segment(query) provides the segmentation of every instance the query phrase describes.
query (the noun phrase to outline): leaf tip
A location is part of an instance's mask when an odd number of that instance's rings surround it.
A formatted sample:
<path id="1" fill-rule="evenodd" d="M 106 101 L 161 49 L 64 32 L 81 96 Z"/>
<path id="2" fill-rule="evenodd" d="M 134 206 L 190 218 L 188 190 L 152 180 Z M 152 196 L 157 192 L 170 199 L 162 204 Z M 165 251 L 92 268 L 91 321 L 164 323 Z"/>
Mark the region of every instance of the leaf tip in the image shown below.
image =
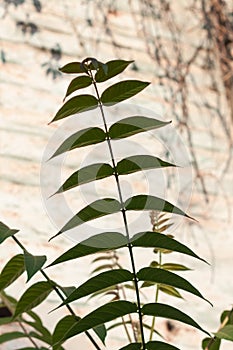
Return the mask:
<path id="1" fill-rule="evenodd" d="M 51 199 L 57 192 L 54 193 L 47 197 L 47 200 Z"/>
<path id="2" fill-rule="evenodd" d="M 63 303 L 58 306 L 54 308 L 48 312 L 48 315 L 55 311 L 63 305 Z"/>
<path id="3" fill-rule="evenodd" d="M 50 122 L 48 122 L 47 126 L 48 125 L 52 124 L 55 120 L 55 116 Z"/>
<path id="4" fill-rule="evenodd" d="M 55 192 L 51 194 L 51 195 L 47 197 L 47 200 L 50 199 L 57 194 L 61 193 L 62 192 L 60 188 Z"/>
<path id="5" fill-rule="evenodd" d="M 47 162 L 51 160 L 60 154 L 57 154 L 57 151 L 51 155 L 46 161 Z"/>
<path id="6" fill-rule="evenodd" d="M 204 298 L 205 301 L 209 303 L 212 308 L 214 306 L 213 303 L 211 303 L 208 299 Z"/>
<path id="7" fill-rule="evenodd" d="M 48 242 L 49 242 L 54 239 L 54 238 L 60 234 L 61 234 L 60 230 L 59 232 L 50 238 L 49 238 Z"/>
<path id="8" fill-rule="evenodd" d="M 48 265 L 43 268 L 43 270 L 44 270 L 52 266 L 52 263 Z"/>
<path id="9" fill-rule="evenodd" d="M 195 223 L 199 223 L 199 221 L 193 217 L 185 213 L 185 217 L 186 217 L 191 220 L 197 222 Z"/>
<path id="10" fill-rule="evenodd" d="M 49 162 L 51 160 L 52 156 L 50 157 L 49 158 L 45 160 L 45 163 Z"/>

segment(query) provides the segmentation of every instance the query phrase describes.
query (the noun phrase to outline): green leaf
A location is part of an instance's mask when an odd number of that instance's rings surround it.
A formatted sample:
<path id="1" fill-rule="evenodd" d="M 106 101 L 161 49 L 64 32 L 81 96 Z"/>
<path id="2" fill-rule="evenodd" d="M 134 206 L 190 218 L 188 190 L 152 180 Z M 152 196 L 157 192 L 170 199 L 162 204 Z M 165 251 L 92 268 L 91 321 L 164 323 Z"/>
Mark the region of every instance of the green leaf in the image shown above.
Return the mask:
<path id="1" fill-rule="evenodd" d="M 60 346 L 62 342 L 63 342 L 67 339 L 66 335 L 71 328 L 78 322 L 79 322 L 80 318 L 76 316 L 72 315 L 67 315 L 69 316 L 66 316 L 60 320 L 59 321 L 56 326 L 52 336 L 53 350 L 55 350 L 59 349 Z"/>
<path id="2" fill-rule="evenodd" d="M 41 335 L 41 334 L 34 331 L 30 331 L 32 332 L 29 332 L 29 336 L 32 338 L 34 338 L 44 342 L 50 345 L 51 345 L 52 338 L 50 336 L 49 341 L 43 336 L 45 335 Z"/>
<path id="3" fill-rule="evenodd" d="M 7 294 L 6 294 L 5 290 L 2 290 L 0 293 L 0 298 L 2 302 L 2 306 L 3 305 L 7 306 L 8 309 L 11 314 L 13 314 L 14 313 L 17 302 L 17 300 L 11 296 Z M 12 322 L 14 321 L 12 316 Z"/>
<path id="4" fill-rule="evenodd" d="M 68 87 L 65 97 L 65 98 L 71 94 L 75 91 L 76 91 L 83 88 L 90 86 L 92 83 L 92 79 L 88 76 L 80 76 L 72 80 Z"/>
<path id="5" fill-rule="evenodd" d="M 106 323 L 124 315 L 137 312 L 137 305 L 128 301 L 118 300 L 120 301 L 114 301 L 106 304 L 96 309 L 87 315 L 83 318 L 75 325 L 68 331 L 67 338 L 69 338 L 93 328 L 101 324 Z"/>
<path id="6" fill-rule="evenodd" d="M 23 254 L 18 254 L 9 260 L 2 270 L 1 274 L 0 275 L 0 291 L 4 289 L 14 282 L 24 271 L 25 269 L 24 261 L 24 257 Z"/>
<path id="7" fill-rule="evenodd" d="M 220 339 L 224 339 L 226 340 L 233 341 L 233 325 L 227 325 L 222 328 L 216 333 L 215 334 L 216 337 Z"/>
<path id="8" fill-rule="evenodd" d="M 160 284 L 160 283 L 177 288 L 184 290 L 201 298 L 207 301 L 196 288 L 191 285 L 188 281 L 181 277 L 169 271 L 168 271 L 161 269 L 157 269 L 149 267 L 145 267 L 140 270 L 137 274 L 138 279 L 142 281 L 146 281 L 155 282 Z"/>
<path id="9" fill-rule="evenodd" d="M 13 319 L 12 317 L 4 317 L 0 316 L 0 326 L 3 325 L 7 324 L 12 323 Z"/>
<path id="10" fill-rule="evenodd" d="M 158 285 L 158 290 L 164 293 L 172 296 L 175 297 L 183 299 L 182 295 L 179 292 L 176 288 L 167 285 L 161 284 Z M 144 282 L 140 288 L 144 288 L 154 286 L 157 284 L 154 282 Z"/>
<path id="11" fill-rule="evenodd" d="M 67 101 L 58 111 L 55 116 L 49 124 L 50 124 L 55 121 L 59 120 L 74 114 L 94 109 L 98 106 L 98 101 L 95 97 L 91 95 L 85 94 L 86 95 L 82 95 L 76 96 Z"/>
<path id="12" fill-rule="evenodd" d="M 95 75 L 95 81 L 98 82 L 103 82 L 119 74 L 125 70 L 129 64 L 130 64 L 135 61 L 116 60 L 113 60 L 106 63 L 105 62 L 105 66 L 106 67 L 100 67 L 96 74 Z M 105 68 L 105 72 L 104 69 L 104 68 Z"/>
<path id="13" fill-rule="evenodd" d="M 203 261 L 206 262 L 205 260 L 201 258 L 193 252 L 193 251 L 183 244 L 163 234 L 156 232 L 151 231 L 147 231 L 145 232 L 138 233 L 131 238 L 131 244 L 136 247 L 155 248 L 167 249 L 173 251 L 188 255 Z"/>
<path id="14" fill-rule="evenodd" d="M 99 266 L 98 266 L 93 270 L 91 272 L 92 274 L 98 272 L 102 270 L 108 270 L 113 269 L 115 265 L 113 264 L 115 263 L 110 263 L 106 264 L 103 264 Z"/>
<path id="15" fill-rule="evenodd" d="M 205 350 L 208 345 L 208 350 L 218 350 L 220 349 L 221 341 L 220 339 L 216 338 L 208 338 L 210 337 L 203 339 L 202 344 L 202 349 Z"/>
<path id="16" fill-rule="evenodd" d="M 99 69 L 102 69 L 105 75 L 109 74 L 108 73 L 108 65 L 106 63 L 102 63 L 99 65 Z"/>
<path id="17" fill-rule="evenodd" d="M 183 297 L 182 296 L 176 288 L 166 285 L 161 284 L 158 288 L 160 289 L 158 290 L 164 293 L 175 297 L 180 298 L 182 299 Z"/>
<path id="18" fill-rule="evenodd" d="M 98 296 L 100 295 L 104 296 L 102 295 L 109 295 L 111 294 L 115 296 L 117 295 L 116 286 L 110 286 L 110 287 L 103 289 L 100 290 L 92 294 L 89 298 L 90 299 Z"/>
<path id="19" fill-rule="evenodd" d="M 119 349 L 120 350 L 139 350 L 141 349 L 141 345 L 143 344 L 139 343 L 132 343 L 130 344 L 129 344 Z"/>
<path id="20" fill-rule="evenodd" d="M 93 328 L 94 331 L 97 335 L 104 345 L 105 345 L 105 340 L 107 335 L 107 331 L 105 325 L 103 324 L 101 325 L 99 325 Z"/>
<path id="21" fill-rule="evenodd" d="M 200 330 L 208 335 L 210 334 L 202 328 L 190 317 L 184 313 L 177 309 L 171 306 L 165 304 L 157 303 L 151 303 L 143 305 L 142 310 L 143 315 L 147 315 L 159 317 L 164 317 L 164 318 L 176 320 L 192 326 Z"/>
<path id="22" fill-rule="evenodd" d="M 64 192 L 73 188 L 89 182 L 105 178 L 110 176 L 113 175 L 114 170 L 113 169 L 109 164 L 101 163 L 97 163 L 95 164 L 89 165 L 80 169 L 71 175 L 65 182 L 58 190 L 56 193 L 59 193 Z"/>
<path id="23" fill-rule="evenodd" d="M 98 275 L 91 278 L 76 289 L 60 306 L 66 305 L 67 304 L 73 301 L 89 295 L 95 292 L 114 285 L 125 282 L 133 280 L 133 275 L 130 271 L 123 269 L 116 269 L 114 270 L 106 271 L 99 274 Z"/>
<path id="24" fill-rule="evenodd" d="M 181 350 L 176 347 L 167 343 L 162 342 L 158 341 L 150 341 L 146 343 L 146 349 L 149 350 Z"/>
<path id="25" fill-rule="evenodd" d="M 175 166 L 175 165 L 164 161 L 156 157 L 149 155 L 135 155 L 137 156 L 132 156 L 122 159 L 121 161 L 117 163 L 117 171 L 119 175 L 123 175 L 133 173 L 138 171 L 150 169 L 155 168 L 153 169 L 165 167 Z"/>
<path id="26" fill-rule="evenodd" d="M 59 67 L 59 71 L 63 72 L 64 73 L 71 74 L 75 74 L 84 73 L 85 71 L 86 70 L 82 67 L 81 62 L 73 62 L 69 63 L 60 68 Z"/>
<path id="27" fill-rule="evenodd" d="M 97 251 L 103 251 L 101 250 L 107 251 L 110 249 L 115 249 L 126 246 L 128 242 L 127 238 L 122 233 L 116 232 L 104 232 L 99 234 L 98 234 L 91 237 L 81 242 L 80 245 L 84 246 L 88 247 L 86 248 L 92 247 L 99 250 Z"/>
<path id="28" fill-rule="evenodd" d="M 89 128 L 83 129 L 77 132 L 66 139 L 50 158 L 51 159 L 54 157 L 64 153 L 71 150 L 78 148 L 103 142 L 106 138 L 105 132 L 101 129 L 96 127 L 93 127 Z"/>
<path id="29" fill-rule="evenodd" d="M 185 271 L 190 270 L 189 268 L 181 264 L 170 263 L 166 263 L 164 264 L 163 265 L 162 263 L 161 268 L 165 270 L 180 271 Z"/>
<path id="30" fill-rule="evenodd" d="M 94 259 L 91 261 L 91 265 L 92 264 L 96 262 L 106 260 L 110 260 L 112 259 L 111 254 L 108 253 L 110 252 L 105 252 L 107 253 L 103 253 L 103 255 L 98 256 Z"/>
<path id="31" fill-rule="evenodd" d="M 24 333 L 15 331 L 15 332 L 4 333 L 0 335 L 0 344 L 2 344 L 9 341 L 21 338 L 24 338 L 28 336 Z"/>
<path id="32" fill-rule="evenodd" d="M 151 118 L 140 116 L 133 116 L 131 117 L 125 118 L 119 121 L 112 125 L 109 129 L 109 135 L 111 139 L 119 139 L 128 137 L 143 132 L 159 128 L 167 125 L 171 123 L 169 122 L 165 122 Z"/>
<path id="33" fill-rule="evenodd" d="M 38 324 L 42 325 L 42 322 L 40 316 L 33 311 L 31 310 L 29 311 L 27 311 L 27 315 L 28 315 Z"/>
<path id="34" fill-rule="evenodd" d="M 40 334 L 43 338 L 42 340 L 48 344 L 51 345 L 52 343 L 52 336 L 48 329 L 43 325 L 41 320 L 39 316 L 34 312 L 32 311 L 28 311 L 27 314 L 28 315 L 34 320 L 32 321 L 28 321 L 28 319 L 26 319 L 22 318 L 22 321 L 31 327 L 35 330 L 40 333 Z M 38 339 L 38 334 L 36 333 L 37 334 L 36 336 Z"/>
<path id="35" fill-rule="evenodd" d="M 220 320 L 221 323 L 223 323 L 223 322 L 226 324 L 224 325 L 229 324 L 233 324 L 233 314 L 232 310 L 224 310 L 221 315 Z M 225 320 L 227 317 L 228 319 L 227 323 L 226 323 L 225 323 L 226 321 Z"/>
<path id="36" fill-rule="evenodd" d="M 85 240 L 71 248 L 66 252 L 59 257 L 52 263 L 48 266 L 52 266 L 63 262 L 97 253 L 97 252 L 106 251 L 110 249 L 116 249 L 128 246 L 127 245 L 127 238 L 120 233 L 116 232 L 106 232 L 93 236 Z M 151 231 L 147 231 L 138 233 L 131 238 L 131 243 L 134 247 L 155 248 L 166 249 L 181 253 L 195 258 L 200 260 L 206 262 L 205 260 L 201 258 L 185 245 L 163 234 Z"/>
<path id="37" fill-rule="evenodd" d="M 108 215 L 121 211 L 121 207 L 120 202 L 116 200 L 111 198 L 105 198 L 103 199 L 97 200 L 93 202 L 92 203 L 81 210 L 68 221 L 57 234 L 53 236 L 50 240 L 61 234 L 66 231 L 78 226 L 86 222 Z"/>
<path id="38" fill-rule="evenodd" d="M 37 332 L 32 331 L 28 334 L 32 337 L 40 340 L 50 345 L 52 345 L 52 336 L 48 329 L 43 325 L 41 320 L 39 316 L 35 313 L 32 311 L 28 311 L 27 314 L 31 316 L 33 319 L 33 321 L 29 321 L 26 319 L 22 318 L 22 321 L 26 324 L 35 329 Z M 59 350 L 64 350 L 63 348 L 59 348 Z M 46 349 L 48 348 L 44 348 L 42 349 Z"/>
<path id="39" fill-rule="evenodd" d="M 188 218 L 193 219 L 180 209 L 169 202 L 163 199 L 154 196 L 148 195 L 137 195 L 128 199 L 125 203 L 125 208 L 128 210 L 155 210 L 164 212 L 168 212 L 184 216 Z"/>
<path id="40" fill-rule="evenodd" d="M 43 325 L 36 322 L 32 322 L 25 320 L 24 319 L 24 323 L 25 323 L 31 327 L 33 328 L 41 334 L 34 335 L 36 334 L 34 332 L 33 334 L 37 339 L 41 339 L 44 342 L 50 345 L 52 344 L 52 337 L 51 333 L 47 330 L 47 328 L 43 326 Z"/>
<path id="41" fill-rule="evenodd" d="M 151 83 L 147 82 L 144 82 L 136 80 L 126 80 L 117 83 L 109 87 L 102 93 L 101 97 L 101 101 L 105 106 L 109 106 L 114 105 L 120 102 L 130 98 L 138 93 L 148 86 Z"/>
<path id="42" fill-rule="evenodd" d="M 20 231 L 15 229 L 10 229 L 8 226 L 1 222 L 0 223 L 0 245 L 6 238 L 7 240 L 7 238 L 12 236 L 18 232 Z"/>
<path id="43" fill-rule="evenodd" d="M 45 255 L 41 256 L 35 256 L 25 251 L 24 254 L 24 258 L 25 266 L 27 273 L 28 279 L 27 277 L 27 282 L 40 270 L 45 263 L 47 259 Z"/>
<path id="44" fill-rule="evenodd" d="M 52 291 L 53 287 L 50 282 L 46 281 L 42 281 L 34 284 L 27 289 L 21 297 L 16 306 L 14 317 L 15 318 L 19 315 L 32 309 L 44 301 L 47 297 Z"/>
<path id="45" fill-rule="evenodd" d="M 66 297 L 67 297 L 77 289 L 73 286 L 63 287 L 59 285 L 57 285 L 62 291 Z"/>
<path id="46" fill-rule="evenodd" d="M 152 287 L 154 287 L 156 283 L 152 282 L 143 282 L 143 283 L 140 288 L 145 288 L 154 286 Z"/>
<path id="47" fill-rule="evenodd" d="M 48 266 L 53 266 L 60 263 L 85 256 L 97 253 L 97 252 L 106 251 L 110 249 L 115 249 L 127 246 L 127 238 L 123 234 L 116 232 L 106 232 L 93 236 L 85 240 L 71 248 L 66 252 L 64 253 Z"/>

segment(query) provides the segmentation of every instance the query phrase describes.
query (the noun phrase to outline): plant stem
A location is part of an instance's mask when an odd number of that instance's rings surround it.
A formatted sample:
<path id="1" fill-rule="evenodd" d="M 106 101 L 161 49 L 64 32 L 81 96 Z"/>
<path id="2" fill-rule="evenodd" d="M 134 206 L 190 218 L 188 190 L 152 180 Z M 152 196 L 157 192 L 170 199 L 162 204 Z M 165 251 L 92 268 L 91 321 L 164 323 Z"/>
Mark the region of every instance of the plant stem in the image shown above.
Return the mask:
<path id="1" fill-rule="evenodd" d="M 152 321 L 150 333 L 150 337 L 149 340 L 152 341 L 153 337 L 154 330 L 155 326 L 155 322 L 156 318 L 157 317 L 153 316 Z M 158 301 L 159 290 L 159 286 L 157 283 L 156 288 L 155 303 L 159 302 Z M 159 253 L 159 269 L 162 263 L 162 254 L 160 250 Z"/>
<path id="2" fill-rule="evenodd" d="M 123 325 L 124 328 L 128 339 L 129 343 L 132 343 L 132 341 L 129 331 L 128 331 L 126 323 L 124 317 L 121 317 Z"/>
<path id="3" fill-rule="evenodd" d="M 49 277 L 44 271 L 43 269 L 40 269 L 41 274 L 43 275 L 48 282 L 50 282 L 54 290 L 63 302 L 65 299 L 63 295 L 59 289 Z M 95 347 L 97 350 L 101 350 L 101 349 L 94 339 L 89 333 L 87 330 L 85 333 L 86 335 Z M 22 250 L 26 252 L 27 251 L 26 249 L 20 241 L 13 235 L 12 237 L 13 239 Z M 66 307 L 73 316 L 76 316 L 75 312 L 73 310 L 69 304 L 65 304 Z"/>
<path id="4" fill-rule="evenodd" d="M 27 330 L 24 326 L 22 322 L 20 321 L 18 321 L 19 324 L 23 331 L 34 346 L 36 349 L 40 349 L 39 347 L 30 335 Z"/>
<path id="5" fill-rule="evenodd" d="M 132 340 L 129 332 L 127 326 L 126 322 L 123 316 L 121 317 L 123 326 L 125 330 L 126 335 L 128 339 L 129 343 L 132 343 Z M 122 291 L 124 298 L 126 301 L 126 296 L 123 290 L 123 287 L 118 285 L 116 285 L 116 287 L 119 300 L 120 298 L 120 290 Z M 113 256 L 111 257 L 114 264 L 118 266 L 119 269 L 120 267 L 117 260 L 116 253 L 117 252 L 113 251 Z M 132 320 L 130 317 L 130 321 L 133 329 L 133 327 Z"/>
<path id="6" fill-rule="evenodd" d="M 122 294 L 125 301 L 126 299 L 127 301 L 126 291 L 125 293 L 124 285 L 120 284 L 121 285 L 117 285 L 116 287 L 118 294 L 119 300 L 120 298 L 120 290 Z M 128 315 L 130 324 L 132 329 L 134 340 L 136 343 L 137 341 L 137 335 L 136 333 L 134 323 L 131 314 Z M 122 318 L 123 326 L 124 326 L 127 337 L 128 337 L 129 343 L 132 343 L 132 340 L 126 324 L 126 323 L 123 316 Z M 118 268 L 122 268 L 120 264 L 119 266 L 118 259 L 118 257 L 116 252 L 117 251 L 113 250 L 113 254 L 112 259 L 114 264 L 118 266 Z"/>
<path id="7" fill-rule="evenodd" d="M 12 237 L 11 235 L 12 238 L 17 244 L 24 252 L 28 252 L 27 251 L 21 242 L 13 235 Z"/>
<path id="8" fill-rule="evenodd" d="M 114 171 L 114 174 L 117 186 L 119 198 L 121 206 L 121 210 L 123 218 L 127 240 L 128 240 L 128 246 L 131 263 L 133 275 L 134 275 L 134 280 L 137 303 L 139 319 L 142 344 L 142 346 L 143 350 L 145 350 L 146 349 L 145 344 L 143 325 L 141 306 L 139 290 L 138 281 L 135 264 L 132 245 L 130 242 L 130 239 L 128 226 L 126 214 L 126 208 L 125 210 L 122 194 L 119 180 L 119 176 L 117 170 L 115 160 L 111 143 L 111 138 L 109 137 L 107 125 L 103 109 L 103 107 L 99 94 L 96 83 L 93 76 L 91 71 L 92 80 L 93 78 L 93 83 L 96 93 L 98 100 L 101 113 L 107 138 L 107 142 L 109 150 Z"/>
<path id="9" fill-rule="evenodd" d="M 131 314 L 129 314 L 129 318 L 131 325 L 134 338 L 135 342 L 137 341 L 137 335 L 135 329 L 135 328 Z M 126 299 L 126 294 L 123 286 L 121 286 L 121 290 L 124 298 L 126 301 L 127 297 Z"/>

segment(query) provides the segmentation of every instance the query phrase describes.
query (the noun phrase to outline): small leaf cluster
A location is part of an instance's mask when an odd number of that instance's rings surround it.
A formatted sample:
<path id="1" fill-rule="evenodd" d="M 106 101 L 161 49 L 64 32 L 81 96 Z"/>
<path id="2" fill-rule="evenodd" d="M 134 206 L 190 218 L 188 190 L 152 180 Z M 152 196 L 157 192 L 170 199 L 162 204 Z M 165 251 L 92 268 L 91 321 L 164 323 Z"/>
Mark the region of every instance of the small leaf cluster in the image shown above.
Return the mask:
<path id="1" fill-rule="evenodd" d="M 229 310 L 226 310 L 222 312 L 220 319 L 221 324 L 217 332 L 215 333 L 214 334 L 214 338 L 205 338 L 202 343 L 202 349 L 205 350 L 219 350 L 222 342 L 222 340 L 226 340 L 231 341 L 233 342 L 233 309 Z"/>

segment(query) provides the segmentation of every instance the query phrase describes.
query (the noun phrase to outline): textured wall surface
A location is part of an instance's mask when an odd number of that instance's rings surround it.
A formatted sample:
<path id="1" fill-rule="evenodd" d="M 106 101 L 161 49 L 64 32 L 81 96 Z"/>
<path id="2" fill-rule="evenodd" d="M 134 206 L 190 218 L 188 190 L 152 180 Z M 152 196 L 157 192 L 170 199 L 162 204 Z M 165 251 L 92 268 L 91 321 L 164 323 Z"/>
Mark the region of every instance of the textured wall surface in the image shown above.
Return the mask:
<path id="1" fill-rule="evenodd" d="M 183 144 L 176 158 L 182 164 L 182 149 L 189 158 L 193 171 L 189 171 L 178 180 L 179 184 L 179 203 L 185 207 L 189 204 L 189 213 L 197 219 L 199 223 L 183 222 L 176 226 L 176 232 L 172 232 L 177 238 L 189 245 L 209 262 L 211 267 L 190 260 L 188 265 L 195 269 L 189 273 L 189 278 L 213 304 L 213 308 L 201 301 L 187 296 L 188 301 L 170 301 L 188 312 L 210 331 L 216 331 L 221 310 L 230 308 L 232 301 L 233 280 L 231 274 L 232 249 L 233 165 L 231 157 L 232 147 L 232 123 L 230 110 L 226 98 L 217 52 L 211 44 L 202 25 L 202 14 L 200 3 L 182 0 L 173 2 L 166 9 L 163 1 L 83 1 L 79 0 L 19 1 L 0 0 L 1 25 L 0 30 L 0 183 L 1 189 L 0 220 L 12 227 L 20 229 L 19 237 L 33 254 L 47 254 L 51 261 L 74 243 L 62 236 L 48 244 L 49 237 L 56 233 L 57 228 L 46 213 L 48 208 L 42 197 L 40 171 L 47 145 L 52 143 L 51 138 L 60 127 L 59 123 L 47 125 L 60 106 L 70 77 L 60 75 L 57 68 L 65 63 L 91 56 L 106 61 L 116 58 L 135 60 L 135 64 L 124 73 L 124 77 L 151 81 L 150 87 L 134 99 L 135 103 L 158 115 L 163 119 L 173 121 L 171 135 Z M 176 323 L 173 331 L 169 332 L 161 320 L 161 325 L 168 339 L 183 349 L 200 349 L 201 334 Z M 72 282 L 73 275 L 77 276 L 77 285 L 82 282 L 90 271 L 90 259 L 85 259 L 58 270 L 50 268 L 51 277 L 68 285 Z M 77 153 L 62 166 L 63 176 L 71 173 L 77 163 L 83 162 L 88 155 Z M 19 251 L 13 242 L 9 241 L 0 248 L 0 262 L 1 266 L 14 253 Z M 134 139 L 142 143 L 144 148 L 156 155 L 157 145 L 152 136 Z M 172 152 L 171 159 L 175 157 L 176 145 L 166 132 L 160 135 L 160 145 L 168 145 L 167 150 Z M 53 307 L 57 298 L 52 294 L 46 306 L 40 307 L 43 315 Z M 107 348 L 116 349 L 120 343 L 120 333 L 108 341 Z M 176 199 L 176 177 L 175 184 L 165 192 L 168 200 Z M 136 177 L 133 185 L 128 191 L 147 189 Z M 80 347 L 92 350 L 92 346 L 84 336 L 80 336 Z M 107 183 L 94 190 L 100 194 L 113 190 Z M 85 314 L 88 309 L 84 302 L 75 306 L 80 314 Z M 77 127 L 83 127 L 93 120 L 91 115 L 90 119 L 79 119 Z M 69 196 L 65 197 L 78 208 L 82 200 Z M 17 294 L 24 280 L 10 288 L 13 294 Z M 51 327 L 59 312 L 49 315 L 47 322 Z M 186 180 L 192 197 L 185 195 L 185 185 L 181 183 Z M 0 350 L 16 349 L 14 344 L 0 346 Z M 145 218 L 143 224 L 150 228 L 149 216 L 144 212 Z M 77 349 L 73 340 L 67 343 L 70 349 Z M 143 253 L 139 253 L 139 263 L 144 261 Z M 96 156 L 100 157 L 102 151 L 96 148 Z M 164 158 L 167 154 L 159 148 L 160 153 Z M 63 210 L 54 203 L 54 210 Z M 232 348 L 226 343 L 223 350 Z M 229 13 L 232 6 L 229 0 Z M 123 255 L 122 259 L 127 261 L 127 257 Z M 46 182 L 43 175 L 42 183 Z"/>

